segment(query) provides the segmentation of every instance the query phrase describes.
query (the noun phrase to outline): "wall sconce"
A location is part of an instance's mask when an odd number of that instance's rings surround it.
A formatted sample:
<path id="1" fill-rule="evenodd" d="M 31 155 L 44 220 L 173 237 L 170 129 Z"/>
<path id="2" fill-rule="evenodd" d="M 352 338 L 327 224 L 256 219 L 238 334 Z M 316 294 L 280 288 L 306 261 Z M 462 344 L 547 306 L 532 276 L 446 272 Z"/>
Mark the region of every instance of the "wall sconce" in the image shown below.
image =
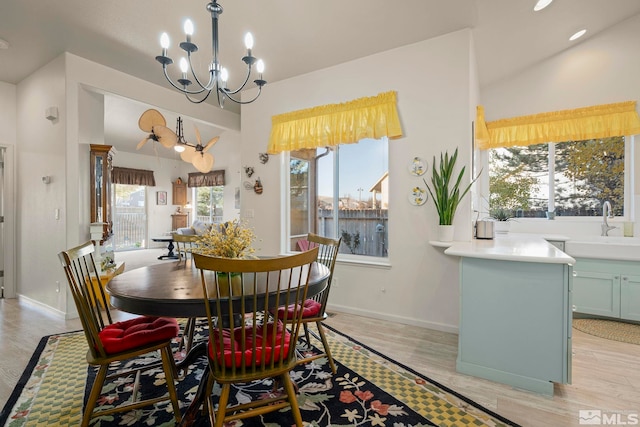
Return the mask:
<path id="1" fill-rule="evenodd" d="M 44 176 L 41 178 L 43 183 L 45 184 L 49 184 L 51 181 L 51 177 L 49 176 Z"/>
<path id="2" fill-rule="evenodd" d="M 58 119 L 58 108 L 54 106 L 50 107 L 45 110 L 45 118 L 48 120 L 52 121 L 52 122 Z"/>

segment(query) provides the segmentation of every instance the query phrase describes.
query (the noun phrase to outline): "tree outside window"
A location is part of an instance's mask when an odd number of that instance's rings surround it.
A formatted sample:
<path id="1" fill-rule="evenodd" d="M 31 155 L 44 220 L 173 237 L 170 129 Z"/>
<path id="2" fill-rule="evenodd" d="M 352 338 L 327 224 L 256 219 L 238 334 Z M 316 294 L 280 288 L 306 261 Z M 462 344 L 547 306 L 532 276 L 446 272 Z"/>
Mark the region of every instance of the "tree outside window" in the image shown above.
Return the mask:
<path id="1" fill-rule="evenodd" d="M 489 207 L 492 212 L 501 208 L 511 212 L 514 217 L 545 217 L 545 211 L 555 211 L 556 216 L 598 216 L 602 214 L 602 204 L 607 200 L 611 202 L 615 215 L 620 216 L 624 215 L 625 151 L 625 137 L 612 137 L 608 138 L 533 145 L 525 147 L 514 147 L 491 149 L 489 155 L 489 182 L 490 186 Z"/>

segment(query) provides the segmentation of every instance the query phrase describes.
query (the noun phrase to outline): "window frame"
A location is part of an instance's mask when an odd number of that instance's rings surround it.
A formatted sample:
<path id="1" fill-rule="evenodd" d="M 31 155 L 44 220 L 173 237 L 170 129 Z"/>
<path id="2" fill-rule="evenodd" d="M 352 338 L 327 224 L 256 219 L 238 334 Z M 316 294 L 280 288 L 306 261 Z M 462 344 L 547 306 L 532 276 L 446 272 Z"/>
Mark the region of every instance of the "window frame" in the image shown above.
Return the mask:
<path id="1" fill-rule="evenodd" d="M 624 136 L 625 142 L 625 146 L 624 197 L 624 215 L 615 217 L 616 220 L 625 221 L 634 221 L 635 214 L 633 208 L 633 196 L 635 193 L 634 179 L 636 168 L 636 164 L 634 154 L 636 150 L 635 145 L 635 137 L 632 135 Z M 489 184 L 489 172 L 482 174 L 478 181 L 477 192 L 472 204 L 473 214 L 474 219 L 479 212 L 481 217 L 485 212 L 488 216 L 489 208 L 488 203 L 490 191 Z M 474 166 L 480 166 L 481 170 L 489 171 L 489 149 L 483 150 L 476 148 L 474 150 Z M 565 221 L 574 221 L 597 222 L 603 221 L 600 216 L 556 216 L 554 220 Z M 518 221 L 528 222 L 547 221 L 547 218 L 535 218 L 521 217 Z M 555 184 L 553 190 L 555 195 Z M 555 145 L 558 143 L 551 143 Z"/>
<path id="2" fill-rule="evenodd" d="M 281 225 L 283 230 L 281 245 L 284 253 L 290 253 L 295 252 L 290 249 L 293 236 L 291 234 L 291 201 L 289 196 L 291 185 L 290 163 L 292 158 L 291 152 L 287 151 L 282 153 L 282 178 L 283 188 L 282 207 L 286 215 L 282 215 L 282 221 Z M 339 252 L 336 262 L 346 264 L 376 266 L 385 268 L 391 266 L 389 246 L 388 242 L 391 205 L 390 201 L 387 210 L 388 214 L 386 223 L 387 225 L 387 256 L 383 257 Z M 338 219 L 339 211 L 339 176 L 340 166 L 339 145 L 335 147 L 326 147 L 334 151 L 333 162 L 333 195 L 334 199 L 333 208 L 333 216 Z M 313 230 L 317 218 L 309 210 L 309 227 Z M 335 221 L 335 227 L 334 231 L 338 237 L 340 235 L 339 221 Z M 317 184 L 313 186 L 314 192 L 314 197 L 317 201 Z M 389 174 L 390 160 L 387 156 L 387 171 Z M 316 209 L 318 205 L 309 203 L 309 207 Z M 388 153 L 390 140 L 385 137 L 386 141 Z M 310 166 L 310 172 L 314 167 Z M 338 151 L 333 149 L 338 147 Z M 307 232 L 314 232 L 310 230 Z"/>

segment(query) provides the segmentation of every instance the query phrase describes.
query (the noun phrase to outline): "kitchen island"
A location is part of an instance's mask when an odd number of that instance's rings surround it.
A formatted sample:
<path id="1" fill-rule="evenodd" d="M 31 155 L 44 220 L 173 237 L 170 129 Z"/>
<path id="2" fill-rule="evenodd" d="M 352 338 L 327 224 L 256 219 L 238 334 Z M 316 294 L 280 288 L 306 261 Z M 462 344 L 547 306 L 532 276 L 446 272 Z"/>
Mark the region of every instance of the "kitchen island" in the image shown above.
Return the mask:
<path id="1" fill-rule="evenodd" d="M 572 322 L 571 299 L 572 267 L 574 259 L 538 235 L 505 234 L 490 240 L 473 240 L 469 242 L 454 242 L 444 254 L 460 257 L 460 300 L 459 346 L 456 367 L 459 372 L 487 379 L 542 394 L 553 395 L 554 383 L 571 383 L 571 326 Z"/>

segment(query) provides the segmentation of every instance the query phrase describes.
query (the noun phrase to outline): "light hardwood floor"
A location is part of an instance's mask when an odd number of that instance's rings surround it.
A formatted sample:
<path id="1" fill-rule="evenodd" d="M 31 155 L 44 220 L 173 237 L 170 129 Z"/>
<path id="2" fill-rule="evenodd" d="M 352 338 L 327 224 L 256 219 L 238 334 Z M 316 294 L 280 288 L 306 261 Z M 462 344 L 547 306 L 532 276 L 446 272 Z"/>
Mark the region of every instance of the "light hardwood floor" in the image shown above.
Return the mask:
<path id="1" fill-rule="evenodd" d="M 573 330 L 573 383 L 569 385 L 556 385 L 554 397 L 542 396 L 485 380 L 457 373 L 455 369 L 458 335 L 343 313 L 333 313 L 327 324 L 373 348 L 504 416 L 524 426 L 548 427 L 563 426 L 579 426 L 578 415 L 580 409 L 600 410 L 609 415 L 619 413 L 623 422 L 630 414 L 640 414 L 640 346 L 602 339 Z M 0 405 L 6 401 L 41 337 L 50 334 L 80 329 L 79 320 L 65 321 L 36 306 L 14 299 L 0 301 Z M 141 252 L 116 256 L 120 260 L 124 259 L 129 268 L 144 264 L 145 259 L 155 262 L 155 258 Z"/>

